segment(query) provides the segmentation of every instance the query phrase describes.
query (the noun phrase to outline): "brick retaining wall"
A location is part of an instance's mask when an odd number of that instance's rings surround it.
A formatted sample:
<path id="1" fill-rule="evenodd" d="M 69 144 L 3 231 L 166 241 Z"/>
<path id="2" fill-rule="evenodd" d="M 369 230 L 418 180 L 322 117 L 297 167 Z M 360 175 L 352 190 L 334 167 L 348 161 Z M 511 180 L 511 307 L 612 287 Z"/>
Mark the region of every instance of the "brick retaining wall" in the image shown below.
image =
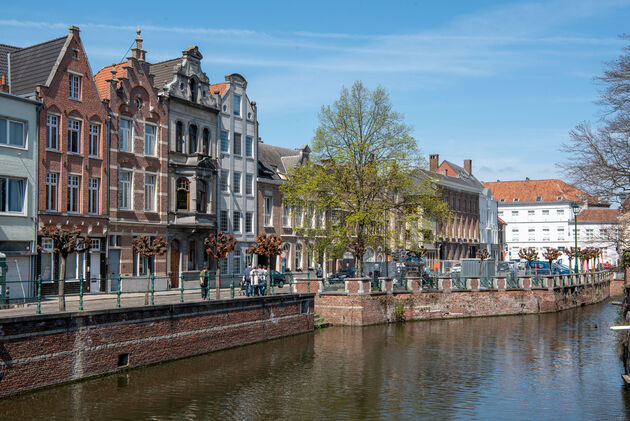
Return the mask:
<path id="1" fill-rule="evenodd" d="M 167 361 L 279 337 L 313 331 L 313 294 L 264 297 L 194 303 L 22 317 L 0 320 L 0 397 L 24 391 L 145 365 Z M 122 366 L 126 354 L 129 362 Z"/>
<path id="2" fill-rule="evenodd" d="M 395 321 L 394 310 L 396 303 L 402 302 L 406 320 L 418 320 L 524 314 L 558 311 L 586 304 L 596 303 L 609 297 L 610 281 L 605 281 L 601 283 L 542 289 L 458 291 L 450 291 L 411 293 L 376 293 L 361 295 L 334 293 L 322 293 L 315 297 L 315 312 L 326 321 L 334 325 L 365 325 Z"/>

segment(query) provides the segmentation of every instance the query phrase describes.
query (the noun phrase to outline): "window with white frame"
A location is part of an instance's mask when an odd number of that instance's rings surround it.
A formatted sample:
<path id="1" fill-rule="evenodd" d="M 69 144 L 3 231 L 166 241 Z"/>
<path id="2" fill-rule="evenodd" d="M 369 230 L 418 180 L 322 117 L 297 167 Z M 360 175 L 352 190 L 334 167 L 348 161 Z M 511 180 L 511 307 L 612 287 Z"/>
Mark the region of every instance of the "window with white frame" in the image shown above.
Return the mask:
<path id="1" fill-rule="evenodd" d="M 14 120 L 4 118 L 0 118 L 0 145 L 7 145 L 11 146 L 22 147 L 22 148 L 26 146 L 25 129 L 25 124 L 22 122 Z"/>
<path id="2" fill-rule="evenodd" d="M 239 95 L 234 95 L 233 98 L 233 114 L 236 116 L 240 116 L 241 114 L 241 96 Z"/>
<path id="3" fill-rule="evenodd" d="M 99 156 L 100 136 L 100 125 L 94 124 L 90 124 L 89 129 L 89 155 L 97 157 Z"/>
<path id="4" fill-rule="evenodd" d="M 290 216 L 290 206 L 283 204 L 283 215 L 282 213 L 283 227 L 285 227 L 290 228 L 291 221 Z"/>
<path id="5" fill-rule="evenodd" d="M 246 136 L 246 142 L 245 147 L 246 157 L 253 157 L 253 137 L 251 136 Z"/>
<path id="6" fill-rule="evenodd" d="M 10 213 L 23 213 L 25 208 L 26 188 L 26 179 L 21 179 L 5 177 L 0 177 L 0 211 Z"/>
<path id="7" fill-rule="evenodd" d="M 239 249 L 235 249 L 233 253 L 233 261 L 232 270 L 234 274 L 240 274 L 241 272 L 241 250 Z"/>
<path id="8" fill-rule="evenodd" d="M 41 241 L 41 280 L 53 280 L 53 273 L 52 273 L 54 257 L 53 253 L 54 243 L 51 238 L 42 238 Z"/>
<path id="9" fill-rule="evenodd" d="M 240 133 L 234 133 L 233 140 L 233 153 L 234 155 L 241 156 L 242 152 L 242 138 Z"/>
<path id="10" fill-rule="evenodd" d="M 220 230 L 223 232 L 227 232 L 229 228 L 228 225 L 228 212 L 225 210 L 221 210 L 220 213 L 220 222 L 219 220 L 220 226 Z"/>
<path id="11" fill-rule="evenodd" d="M 272 211 L 273 201 L 271 197 L 264 197 L 264 225 L 266 226 L 270 226 L 272 221 Z"/>
<path id="12" fill-rule="evenodd" d="M 75 153 L 80 153 L 80 142 L 81 122 L 77 120 L 72 120 L 68 120 L 68 152 Z"/>
<path id="13" fill-rule="evenodd" d="M 325 210 L 321 210 L 323 211 L 320 211 L 320 228 L 324 229 L 326 226 L 326 214 Z"/>
<path id="14" fill-rule="evenodd" d="M 558 209 L 557 211 L 557 215 L 564 215 L 564 210 L 562 209 Z"/>
<path id="15" fill-rule="evenodd" d="M 294 210 L 296 222 L 296 226 L 297 228 L 301 228 L 303 225 L 303 221 L 304 213 L 302 208 L 298 207 L 297 206 Z"/>
<path id="16" fill-rule="evenodd" d="M 222 130 L 220 134 L 220 152 L 224 153 L 228 153 L 229 149 L 229 145 L 228 132 L 223 130 Z"/>
<path id="17" fill-rule="evenodd" d="M 130 120 L 120 119 L 119 122 L 119 150 L 129 152 L 131 152 L 132 144 L 132 124 Z"/>
<path id="18" fill-rule="evenodd" d="M 102 250 L 101 249 L 101 240 L 99 239 L 90 239 L 90 250 L 94 252 Z"/>
<path id="19" fill-rule="evenodd" d="M 46 149 L 52 149 L 57 150 L 59 146 L 58 145 L 58 136 L 59 120 L 58 116 L 52 115 L 47 115 L 46 126 Z"/>
<path id="20" fill-rule="evenodd" d="M 229 190 L 229 170 L 221 170 L 220 184 L 220 188 L 222 192 L 228 192 Z"/>
<path id="21" fill-rule="evenodd" d="M 246 212 L 245 219 L 245 229 L 246 233 L 253 233 L 253 213 L 251 212 Z"/>
<path id="22" fill-rule="evenodd" d="M 528 241 L 535 241 L 535 229 L 533 228 L 529 228 L 528 231 Z"/>
<path id="23" fill-rule="evenodd" d="M 73 99 L 81 99 L 81 77 L 77 75 L 71 74 L 69 76 L 69 97 Z"/>
<path id="24" fill-rule="evenodd" d="M 232 224 L 233 232 L 240 232 L 241 230 L 241 212 L 239 211 L 234 211 L 233 214 Z"/>
<path id="25" fill-rule="evenodd" d="M 542 215 L 544 216 L 548 216 L 550 213 L 548 209 L 544 209 L 546 210 L 542 210 Z"/>
<path id="26" fill-rule="evenodd" d="M 228 274 L 229 262 L 229 258 L 227 257 L 220 260 L 220 272 L 223 274 Z"/>
<path id="27" fill-rule="evenodd" d="M 118 199 L 119 197 L 118 204 L 119 209 L 131 209 L 131 186 L 132 176 L 131 172 L 127 171 L 119 171 Z"/>
<path id="28" fill-rule="evenodd" d="M 58 173 L 47 173 L 46 178 L 46 210 L 53 211 L 57 211 L 57 205 L 58 183 Z"/>
<path id="29" fill-rule="evenodd" d="M 519 215 L 519 211 L 511 211 L 511 216 L 517 216 Z"/>
<path id="30" fill-rule="evenodd" d="M 542 232 L 543 234 L 542 240 L 545 241 L 549 241 L 550 239 L 550 229 L 548 228 L 543 228 Z"/>
<path id="31" fill-rule="evenodd" d="M 233 175 L 233 183 L 232 190 L 233 188 L 233 193 L 238 194 L 242 193 L 241 192 L 241 173 L 239 172 L 234 172 Z"/>
<path id="32" fill-rule="evenodd" d="M 80 181 L 80 176 L 76 175 L 69 175 L 68 179 L 67 212 L 79 213 L 79 203 Z"/>
<path id="33" fill-rule="evenodd" d="M 535 211 L 533 210 L 528 210 L 528 216 L 533 216 L 535 215 Z"/>
<path id="34" fill-rule="evenodd" d="M 519 241 L 519 229 L 517 228 L 513 228 L 511 234 L 512 232 L 512 241 L 514 242 Z"/>
<path id="35" fill-rule="evenodd" d="M 156 152 L 156 127 L 152 125 L 145 124 L 145 132 L 144 151 L 145 155 L 151 156 L 155 156 Z"/>
<path id="36" fill-rule="evenodd" d="M 252 174 L 246 174 L 245 190 L 247 195 L 253 195 L 254 186 L 252 185 L 254 184 L 253 181 L 254 179 Z"/>
<path id="37" fill-rule="evenodd" d="M 503 216 L 503 211 L 498 211 L 498 216 Z"/>
<path id="38" fill-rule="evenodd" d="M 99 200 L 99 179 L 92 177 L 89 180 L 89 185 L 88 187 L 89 191 L 89 195 L 88 212 L 94 214 L 98 214 Z"/>
<path id="39" fill-rule="evenodd" d="M 585 229 L 585 238 L 588 242 L 588 240 L 593 240 L 594 238 L 594 229 Z"/>
<path id="40" fill-rule="evenodd" d="M 156 210 L 156 176 L 151 174 L 145 174 L 145 184 L 144 188 L 145 192 L 145 211 L 149 211 L 151 212 Z"/>
<path id="41" fill-rule="evenodd" d="M 558 241 L 564 241 L 565 239 L 565 232 L 564 228 L 560 227 L 558 228 L 557 229 L 557 237 Z"/>

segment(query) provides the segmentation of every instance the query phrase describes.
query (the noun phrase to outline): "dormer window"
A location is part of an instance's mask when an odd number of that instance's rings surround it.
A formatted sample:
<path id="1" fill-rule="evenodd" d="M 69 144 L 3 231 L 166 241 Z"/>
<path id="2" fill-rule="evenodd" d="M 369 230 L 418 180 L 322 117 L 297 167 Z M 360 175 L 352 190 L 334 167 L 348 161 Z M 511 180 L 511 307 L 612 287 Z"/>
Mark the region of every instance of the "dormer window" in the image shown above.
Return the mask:
<path id="1" fill-rule="evenodd" d="M 537 196 L 536 199 L 537 202 L 540 202 L 542 200 L 542 196 Z"/>
<path id="2" fill-rule="evenodd" d="M 557 201 L 561 201 L 562 199 L 561 195 L 560 197 L 559 195 L 557 198 Z"/>
<path id="3" fill-rule="evenodd" d="M 73 49 L 72 53 L 72 57 L 73 59 L 78 60 L 79 56 L 78 58 L 78 49 Z"/>
<path id="4" fill-rule="evenodd" d="M 505 199 L 500 199 L 500 202 L 505 202 Z"/>
<path id="5" fill-rule="evenodd" d="M 519 202 L 519 199 L 518 198 L 514 198 L 513 201 L 514 202 Z"/>

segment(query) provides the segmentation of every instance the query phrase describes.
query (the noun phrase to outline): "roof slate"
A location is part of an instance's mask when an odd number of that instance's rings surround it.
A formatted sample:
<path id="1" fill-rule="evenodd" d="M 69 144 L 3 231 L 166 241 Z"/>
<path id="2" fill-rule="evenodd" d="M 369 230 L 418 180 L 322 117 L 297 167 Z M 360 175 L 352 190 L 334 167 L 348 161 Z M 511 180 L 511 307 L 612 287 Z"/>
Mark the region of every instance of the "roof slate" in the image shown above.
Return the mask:
<path id="1" fill-rule="evenodd" d="M 284 148 L 282 147 L 259 143 L 258 148 L 258 156 L 259 166 L 263 167 L 261 172 L 259 167 L 259 176 L 276 180 L 280 180 L 282 178 L 278 174 L 286 174 L 289 169 L 299 164 L 301 160 L 300 151 L 301 150 Z"/>
<path id="2" fill-rule="evenodd" d="M 536 202 L 537 196 L 542 198 L 537 201 L 548 202 L 561 200 L 566 201 L 582 201 L 587 199 L 590 201 L 596 201 L 596 199 L 588 195 L 582 191 L 558 179 L 546 179 L 542 180 L 499 181 L 495 182 L 487 182 L 483 185 L 491 189 L 494 197 L 499 201 L 512 202 L 516 199 L 520 202 Z"/>
<path id="3" fill-rule="evenodd" d="M 176 66 L 180 64 L 183 60 L 182 56 L 177 58 L 171 59 L 162 62 L 156 63 L 150 65 L 150 74 L 154 75 L 154 86 L 159 92 L 163 89 L 165 85 L 169 83 L 173 80 Z"/>
<path id="4" fill-rule="evenodd" d="M 35 92 L 37 85 L 45 85 L 57 60 L 59 57 L 70 34 L 62 37 L 24 48 L 10 53 L 11 67 L 11 93 L 18 95 L 23 95 Z"/>
<path id="5" fill-rule="evenodd" d="M 7 75 L 7 54 L 10 53 L 14 52 L 22 48 L 18 47 L 12 46 L 9 45 L 0 43 L 0 75 Z"/>

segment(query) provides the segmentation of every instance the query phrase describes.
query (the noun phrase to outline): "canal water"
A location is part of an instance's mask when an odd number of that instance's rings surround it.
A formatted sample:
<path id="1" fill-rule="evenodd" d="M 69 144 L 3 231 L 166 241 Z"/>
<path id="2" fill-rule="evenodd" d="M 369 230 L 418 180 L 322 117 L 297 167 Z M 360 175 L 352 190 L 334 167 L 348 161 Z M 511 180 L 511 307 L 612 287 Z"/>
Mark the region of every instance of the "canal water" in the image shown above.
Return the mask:
<path id="1" fill-rule="evenodd" d="M 617 354 L 617 339 L 608 327 L 616 322 L 619 307 L 604 303 L 553 314 L 436 321 L 352 328 L 333 327 L 316 332 L 214 353 L 0 400 L 0 418 L 8 420 L 287 420 L 409 420 L 422 419 L 599 420 L 630 419 L 630 391 L 624 387 L 620 377 L 623 369 Z"/>

